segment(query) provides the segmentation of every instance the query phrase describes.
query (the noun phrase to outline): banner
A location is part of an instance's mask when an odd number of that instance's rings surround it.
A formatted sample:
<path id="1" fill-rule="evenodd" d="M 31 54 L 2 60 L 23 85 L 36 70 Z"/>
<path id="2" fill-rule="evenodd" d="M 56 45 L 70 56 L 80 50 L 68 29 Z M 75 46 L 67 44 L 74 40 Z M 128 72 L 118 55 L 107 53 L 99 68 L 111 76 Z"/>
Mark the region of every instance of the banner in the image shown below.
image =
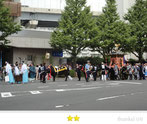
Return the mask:
<path id="1" fill-rule="evenodd" d="M 63 57 L 63 52 L 61 51 L 53 51 L 52 54 L 52 56 L 57 57 Z"/>

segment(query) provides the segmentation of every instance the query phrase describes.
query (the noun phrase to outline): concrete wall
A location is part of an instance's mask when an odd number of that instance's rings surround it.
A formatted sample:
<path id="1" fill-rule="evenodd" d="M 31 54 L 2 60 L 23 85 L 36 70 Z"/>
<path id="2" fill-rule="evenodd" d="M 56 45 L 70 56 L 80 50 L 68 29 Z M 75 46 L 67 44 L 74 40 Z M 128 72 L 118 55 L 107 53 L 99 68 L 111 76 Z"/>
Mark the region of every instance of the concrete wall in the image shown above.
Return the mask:
<path id="1" fill-rule="evenodd" d="M 61 17 L 61 10 L 57 9 L 53 9 L 39 8 L 26 7 L 22 7 L 21 10 L 21 20 L 31 20 L 35 19 L 33 20 L 46 21 L 59 21 Z M 99 11 L 92 11 L 93 15 L 93 16 L 97 16 L 101 14 L 103 12 Z"/>
<path id="2" fill-rule="evenodd" d="M 16 34 L 14 34 L 7 38 L 12 42 L 9 45 L 8 43 L 9 46 L 22 48 L 38 48 L 47 49 L 51 49 L 51 47 L 49 43 L 51 32 L 49 31 L 45 31 L 29 30 L 24 30 L 23 28 L 23 30 L 19 32 Z"/>
<path id="3" fill-rule="evenodd" d="M 66 4 L 65 0 L 20 0 L 23 6 L 33 7 L 36 8 L 40 8 L 53 9 L 64 10 L 64 8 L 66 5 Z M 86 0 L 87 2 L 87 6 L 90 6 L 91 7 L 91 11 L 95 11 L 99 12 L 99 11 L 101 12 L 103 5 L 104 7 L 105 1 L 106 0 Z"/>
<path id="4" fill-rule="evenodd" d="M 13 48 L 13 63 L 17 62 L 16 61 L 20 62 L 19 56 L 21 59 L 21 61 L 26 61 L 24 62 L 28 64 L 32 62 L 35 64 L 40 64 L 44 62 L 47 64 L 49 64 L 53 63 L 53 65 L 58 65 L 59 63 L 59 59 L 61 58 L 57 57 L 54 57 L 50 56 L 52 57 L 48 60 L 46 60 L 44 56 L 45 56 L 46 52 L 52 53 L 51 52 L 51 50 L 49 49 L 34 49 L 24 48 L 26 49 L 22 48 Z M 30 56 L 32 56 L 32 61 L 31 61 L 27 58 Z"/>

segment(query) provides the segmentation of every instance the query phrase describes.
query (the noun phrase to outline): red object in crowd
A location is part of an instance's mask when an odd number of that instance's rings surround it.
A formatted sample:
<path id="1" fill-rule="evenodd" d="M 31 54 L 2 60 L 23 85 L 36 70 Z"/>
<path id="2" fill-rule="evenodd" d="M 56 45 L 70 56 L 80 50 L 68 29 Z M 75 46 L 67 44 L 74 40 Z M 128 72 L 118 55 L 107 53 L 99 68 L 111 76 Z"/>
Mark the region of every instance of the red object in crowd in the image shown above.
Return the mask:
<path id="1" fill-rule="evenodd" d="M 50 69 L 50 73 L 48 73 L 48 80 L 52 79 L 51 78 L 51 67 Z"/>

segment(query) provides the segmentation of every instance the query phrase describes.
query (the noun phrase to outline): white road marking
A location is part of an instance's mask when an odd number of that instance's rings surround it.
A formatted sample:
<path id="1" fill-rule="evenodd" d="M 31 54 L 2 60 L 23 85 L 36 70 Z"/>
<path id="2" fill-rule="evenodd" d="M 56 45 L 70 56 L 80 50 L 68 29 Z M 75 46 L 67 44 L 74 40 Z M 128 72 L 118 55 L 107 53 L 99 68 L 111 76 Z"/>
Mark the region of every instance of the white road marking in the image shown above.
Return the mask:
<path id="1" fill-rule="evenodd" d="M 120 83 L 133 84 L 143 84 L 141 83 L 135 82 L 131 82 L 121 81 L 109 81 L 112 82 Z"/>
<path id="2" fill-rule="evenodd" d="M 8 97 L 14 97 L 16 95 L 13 95 L 9 92 L 3 92 L 2 94 L 1 92 L 1 97 L 5 98 Z"/>
<path id="3" fill-rule="evenodd" d="M 54 91 L 58 92 L 62 92 L 66 90 L 62 89 L 57 89 Z"/>
<path id="4" fill-rule="evenodd" d="M 101 87 L 90 87 L 88 88 L 79 88 L 69 89 L 65 89 L 65 91 L 69 91 L 78 90 L 85 90 L 94 89 L 103 88 Z"/>
<path id="5" fill-rule="evenodd" d="M 62 86 L 60 87 L 65 86 L 69 86 L 67 85 L 58 85 L 59 87 Z"/>
<path id="6" fill-rule="evenodd" d="M 100 101 L 104 100 L 117 98 L 119 97 L 126 96 L 124 95 L 120 95 L 118 96 L 114 96 L 101 98 L 100 98 L 95 101 Z"/>
<path id="7" fill-rule="evenodd" d="M 88 88 L 80 88 L 68 89 L 58 89 L 54 90 L 57 92 L 69 91 L 73 91 L 76 90 L 74 91 L 79 90 L 85 90 L 94 89 L 103 88 L 101 87 L 90 87 Z"/>
<path id="8" fill-rule="evenodd" d="M 54 107 L 59 108 L 64 107 L 64 105 L 63 105 L 59 105 Z"/>
<path id="9" fill-rule="evenodd" d="M 87 87 L 89 88 L 85 87 L 87 88 L 81 88 L 67 89 L 51 89 L 43 90 L 39 90 L 39 92 L 50 91 L 58 91 L 56 92 L 65 91 L 80 90 L 83 90 L 92 89 L 105 88 L 103 87 Z M 10 93 L 26 93 L 31 91 L 13 91 Z M 119 87 L 117 86 L 105 86 L 108 87 Z M 120 86 L 120 85 L 119 84 L 119 86 Z M 8 92 L 9 92 L 9 91 L 8 90 Z"/>
<path id="10" fill-rule="evenodd" d="M 4 97 L 11 97 L 16 96 L 11 94 L 12 93 L 25 93 L 30 92 L 32 94 L 42 94 L 42 92 L 49 91 L 63 92 L 64 91 L 74 91 L 87 90 L 96 89 L 101 88 L 105 88 L 103 87 L 88 87 L 84 88 L 80 88 L 66 89 L 50 89 L 46 90 L 32 91 L 12 91 L 11 93 L 9 92 L 5 92 L 1 93 L 1 96 Z M 105 86 L 108 87 L 118 87 L 116 86 Z"/>
<path id="11" fill-rule="evenodd" d="M 141 94 L 145 92 L 137 92 L 136 93 L 132 93 L 129 95 Z"/>
<path id="12" fill-rule="evenodd" d="M 31 94 L 41 94 L 41 92 L 39 91 L 30 91 Z"/>
<path id="13" fill-rule="evenodd" d="M 66 105 L 60 105 L 54 107 L 56 108 L 67 107 L 70 105 L 68 104 Z"/>
<path id="14" fill-rule="evenodd" d="M 145 92 L 137 92 L 135 93 L 131 93 L 124 95 L 120 95 L 107 97 L 100 98 L 95 101 L 99 101 L 111 99 L 122 97 L 129 95 L 141 94 Z"/>
<path id="15" fill-rule="evenodd" d="M 121 83 L 111 83 L 108 85 L 119 85 Z"/>

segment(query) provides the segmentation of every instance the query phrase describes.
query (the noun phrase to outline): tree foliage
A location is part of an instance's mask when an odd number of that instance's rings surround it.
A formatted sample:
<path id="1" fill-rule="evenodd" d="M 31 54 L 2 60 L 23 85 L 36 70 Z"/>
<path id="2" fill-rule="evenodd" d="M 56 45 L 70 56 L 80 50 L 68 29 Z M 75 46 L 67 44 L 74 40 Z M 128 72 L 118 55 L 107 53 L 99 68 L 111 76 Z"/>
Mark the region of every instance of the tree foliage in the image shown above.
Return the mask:
<path id="1" fill-rule="evenodd" d="M 134 40 L 129 43 L 128 43 L 124 46 L 124 50 L 130 52 L 132 52 L 137 58 L 138 56 L 140 63 L 143 59 L 143 53 L 146 52 L 147 52 L 147 0 L 136 0 L 136 3 L 129 9 L 127 14 L 124 17 L 125 20 L 128 21 L 131 27 L 131 36 L 135 37 L 137 39 L 135 40 Z"/>
<path id="2" fill-rule="evenodd" d="M 0 45 L 5 45 L 10 42 L 9 41 L 8 39 L 7 41 L 7 37 L 12 34 L 14 33 L 18 33 L 16 32 L 20 31 L 20 26 L 13 22 L 13 20 L 11 16 L 10 15 L 9 9 L 8 8 L 4 6 L 3 1 L 4 3 L 4 0 L 0 0 Z"/>
<path id="3" fill-rule="evenodd" d="M 74 65 L 78 54 L 83 50 L 92 42 L 98 38 L 98 32 L 94 18 L 92 18 L 92 14 L 90 11 L 90 7 L 87 7 L 86 4 L 86 0 L 66 0 L 66 5 L 65 9 L 62 13 L 61 19 L 59 22 L 59 26 L 56 31 L 55 31 L 52 33 L 51 42 L 50 41 L 51 46 L 55 48 L 56 49 L 60 49 L 64 50 L 70 54 L 73 59 L 74 63 Z"/>
<path id="4" fill-rule="evenodd" d="M 113 52 L 115 48 L 115 44 L 119 44 L 121 45 L 121 42 L 129 42 L 131 40 L 130 35 L 130 30 L 129 25 L 120 20 L 119 16 L 117 12 L 116 1 L 114 0 L 106 0 L 106 5 L 103 9 L 103 13 L 99 16 L 97 18 L 97 24 L 99 31 L 100 29 L 99 35 L 100 33 L 100 39 L 96 41 L 92 44 L 91 45 L 92 48 L 102 54 L 104 58 L 104 60 L 106 56 Z M 121 48 L 121 46 L 119 47 Z"/>

